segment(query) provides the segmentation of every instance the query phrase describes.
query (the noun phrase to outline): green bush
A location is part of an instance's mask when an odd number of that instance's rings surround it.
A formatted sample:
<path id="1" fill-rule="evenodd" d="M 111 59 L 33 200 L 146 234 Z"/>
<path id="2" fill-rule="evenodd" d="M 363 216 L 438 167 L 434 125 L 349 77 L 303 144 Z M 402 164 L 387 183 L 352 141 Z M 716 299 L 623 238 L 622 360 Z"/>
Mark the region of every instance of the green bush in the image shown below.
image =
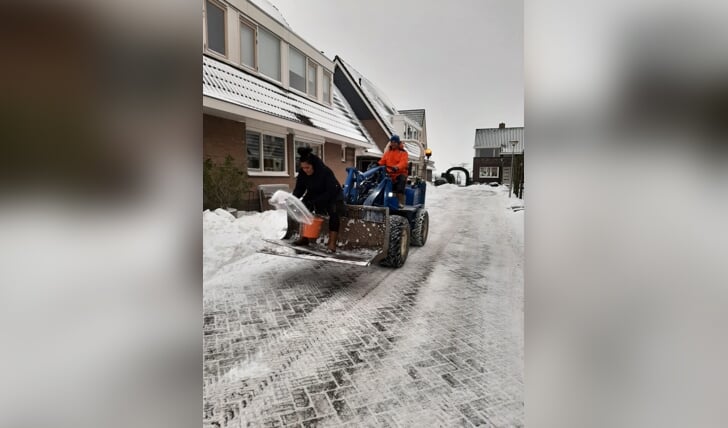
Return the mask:
<path id="1" fill-rule="evenodd" d="M 203 209 L 232 208 L 240 208 L 244 205 L 247 198 L 247 193 L 250 189 L 252 185 L 248 180 L 247 173 L 236 165 L 232 156 L 227 155 L 222 165 L 213 163 L 210 158 L 205 159 L 203 165 Z"/>

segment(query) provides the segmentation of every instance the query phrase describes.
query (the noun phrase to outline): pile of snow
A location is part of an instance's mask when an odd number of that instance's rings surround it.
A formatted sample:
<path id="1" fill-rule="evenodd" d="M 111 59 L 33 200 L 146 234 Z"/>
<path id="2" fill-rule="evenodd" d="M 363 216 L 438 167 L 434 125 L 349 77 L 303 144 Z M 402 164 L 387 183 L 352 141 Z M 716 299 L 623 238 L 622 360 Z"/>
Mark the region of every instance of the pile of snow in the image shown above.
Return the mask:
<path id="1" fill-rule="evenodd" d="M 254 253 L 264 245 L 262 239 L 278 239 L 282 237 L 287 227 L 286 211 L 280 210 L 265 211 L 261 213 L 255 212 L 243 213 L 242 217 L 236 218 L 226 210 L 218 209 L 214 211 L 204 210 L 203 215 L 203 281 L 208 278 L 226 264 Z"/>

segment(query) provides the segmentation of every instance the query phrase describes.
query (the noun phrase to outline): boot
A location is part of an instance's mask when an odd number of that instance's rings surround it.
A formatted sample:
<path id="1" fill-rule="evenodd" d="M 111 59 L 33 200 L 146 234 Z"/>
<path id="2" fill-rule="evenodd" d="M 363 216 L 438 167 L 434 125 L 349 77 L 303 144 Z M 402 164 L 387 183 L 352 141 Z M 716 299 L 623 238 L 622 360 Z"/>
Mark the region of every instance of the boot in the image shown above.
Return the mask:
<path id="1" fill-rule="evenodd" d="M 329 238 L 327 247 L 327 251 L 334 253 L 336 252 L 336 246 L 337 242 L 338 232 L 334 231 L 330 231 L 329 234 Z"/>
<path id="2" fill-rule="evenodd" d="M 300 237 L 300 238 L 292 243 L 292 245 L 297 246 L 305 246 L 309 244 L 309 239 L 305 237 Z"/>
<path id="3" fill-rule="evenodd" d="M 397 196 L 399 203 L 399 209 L 404 208 L 405 202 L 405 195 L 403 194 L 398 194 Z"/>

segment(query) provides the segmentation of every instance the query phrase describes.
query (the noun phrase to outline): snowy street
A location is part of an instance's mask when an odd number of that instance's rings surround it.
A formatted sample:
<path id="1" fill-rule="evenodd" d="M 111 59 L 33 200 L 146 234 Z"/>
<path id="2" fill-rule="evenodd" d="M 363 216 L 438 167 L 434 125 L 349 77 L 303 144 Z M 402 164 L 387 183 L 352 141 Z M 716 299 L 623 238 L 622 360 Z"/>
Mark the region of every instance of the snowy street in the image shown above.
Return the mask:
<path id="1" fill-rule="evenodd" d="M 204 427 L 289 426 L 383 426 L 401 427 L 442 426 L 524 426 L 523 393 L 523 210 L 510 209 L 524 204 L 517 198 L 508 199 L 508 188 L 479 185 L 460 187 L 449 184 L 437 187 L 428 185 L 426 206 L 430 216 L 430 235 L 424 247 L 411 247 L 406 264 L 400 269 L 372 266 L 364 267 L 259 254 L 255 251 L 265 245 L 261 238 L 279 238 L 285 225 L 285 211 L 256 212 L 237 219 L 223 211 L 204 212 Z"/>

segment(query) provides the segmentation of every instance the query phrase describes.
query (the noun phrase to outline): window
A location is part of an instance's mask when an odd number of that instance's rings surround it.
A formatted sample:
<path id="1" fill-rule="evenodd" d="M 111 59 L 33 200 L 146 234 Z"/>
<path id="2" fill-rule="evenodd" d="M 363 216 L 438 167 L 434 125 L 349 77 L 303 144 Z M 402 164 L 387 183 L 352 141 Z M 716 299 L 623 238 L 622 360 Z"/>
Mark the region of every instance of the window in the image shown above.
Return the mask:
<path id="1" fill-rule="evenodd" d="M 252 68 L 256 68 L 255 57 L 255 28 L 247 23 L 241 21 L 240 30 L 241 59 L 242 64 Z"/>
<path id="2" fill-rule="evenodd" d="M 484 149 L 476 149 L 476 157 L 498 157 L 499 155 L 499 149 L 495 148 L 486 148 Z"/>
<path id="3" fill-rule="evenodd" d="M 499 176 L 498 171 L 499 167 L 480 167 L 479 170 L 479 178 L 498 178 Z"/>
<path id="4" fill-rule="evenodd" d="M 285 139 L 278 136 L 263 134 L 253 131 L 246 131 L 247 161 L 248 170 L 263 172 L 282 172 L 286 171 L 286 160 Z"/>
<path id="5" fill-rule="evenodd" d="M 306 57 L 301 52 L 291 46 L 289 49 L 289 86 L 302 92 L 306 92 L 306 79 L 305 75 L 306 71 Z"/>
<path id="6" fill-rule="evenodd" d="M 281 81 L 281 63 L 280 40 L 272 33 L 261 27 L 259 27 L 259 70 L 261 73 L 278 81 Z"/>
<path id="7" fill-rule="evenodd" d="M 310 143 L 304 141 L 296 140 L 294 143 L 294 148 L 296 155 L 295 171 L 298 171 L 300 167 L 300 160 L 297 154 L 298 147 L 312 147 L 312 153 L 318 157 L 323 160 L 323 144 Z"/>
<path id="8" fill-rule="evenodd" d="M 301 52 L 290 45 L 289 50 L 289 86 L 307 94 L 313 98 L 317 98 L 317 70 L 318 66 Z"/>
<path id="9" fill-rule="evenodd" d="M 309 96 L 316 98 L 317 96 L 317 89 L 316 85 L 317 81 L 317 65 L 309 60 L 308 65 L 308 79 L 307 92 Z"/>
<path id="10" fill-rule="evenodd" d="M 326 103 L 331 103 L 331 74 L 325 71 L 324 70 L 323 77 L 323 83 L 322 81 L 323 89 L 323 101 Z"/>
<path id="11" fill-rule="evenodd" d="M 346 148 L 345 151 L 345 159 L 344 157 L 345 162 L 349 163 L 354 164 L 355 156 L 355 149 L 353 148 Z"/>
<path id="12" fill-rule="evenodd" d="M 206 3 L 206 17 L 207 39 L 207 48 L 226 56 L 225 37 L 225 10 L 221 7 L 209 0 Z"/>

